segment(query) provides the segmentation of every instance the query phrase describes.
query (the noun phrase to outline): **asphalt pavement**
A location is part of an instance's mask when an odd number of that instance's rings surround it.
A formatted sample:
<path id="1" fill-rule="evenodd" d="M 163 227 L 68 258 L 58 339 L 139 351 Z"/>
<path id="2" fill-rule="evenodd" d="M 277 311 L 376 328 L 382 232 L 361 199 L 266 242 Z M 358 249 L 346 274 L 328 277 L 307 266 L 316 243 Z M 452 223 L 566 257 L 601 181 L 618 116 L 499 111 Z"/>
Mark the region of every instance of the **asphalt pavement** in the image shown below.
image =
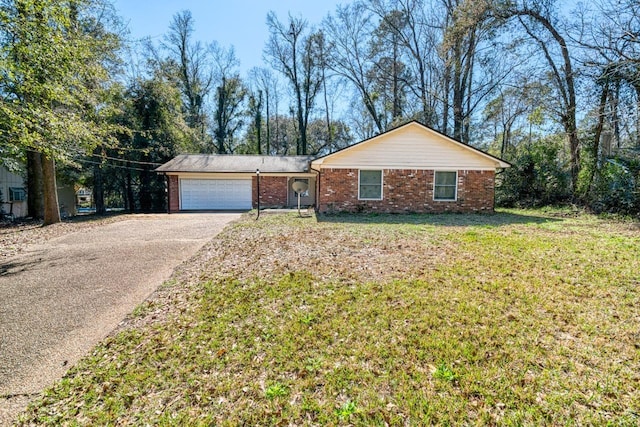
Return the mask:
<path id="1" fill-rule="evenodd" d="M 5 261 L 0 266 L 0 425 L 7 425 L 45 388 L 64 375 L 66 371 L 105 337 L 138 305 L 153 293 L 171 274 L 176 266 L 190 257 L 229 223 L 240 217 L 239 213 L 205 213 L 201 214 L 159 214 L 134 216 L 128 219 L 65 235 L 39 245 L 32 245 L 23 253 Z"/>

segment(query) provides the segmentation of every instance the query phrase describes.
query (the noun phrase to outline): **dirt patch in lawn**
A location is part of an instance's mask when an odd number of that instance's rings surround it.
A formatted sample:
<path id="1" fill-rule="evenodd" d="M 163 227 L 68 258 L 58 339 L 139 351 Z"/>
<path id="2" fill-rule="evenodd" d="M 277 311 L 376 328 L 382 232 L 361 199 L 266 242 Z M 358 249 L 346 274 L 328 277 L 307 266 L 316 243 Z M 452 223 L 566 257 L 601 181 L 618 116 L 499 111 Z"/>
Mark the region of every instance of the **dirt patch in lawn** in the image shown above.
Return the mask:
<path id="1" fill-rule="evenodd" d="M 230 277 L 243 281 L 257 279 L 266 280 L 301 271 L 310 271 L 318 280 L 349 284 L 368 282 L 384 282 L 424 277 L 445 259 L 454 247 L 449 241 L 432 232 L 436 226 L 419 222 L 406 229 L 398 229 L 392 224 L 380 224 L 377 216 L 370 222 L 356 225 L 349 222 L 349 216 L 343 216 L 345 223 L 334 215 L 329 222 L 318 222 L 315 216 L 300 217 L 296 214 L 277 214 L 262 215 L 259 221 L 254 221 L 252 214 L 247 214 L 244 220 L 231 226 L 208 244 L 192 259 L 177 269 L 172 280 L 157 291 L 154 297 L 141 306 L 136 314 L 122 323 L 122 328 L 139 327 L 148 322 L 156 322 L 170 315 L 186 311 L 192 303 L 189 298 L 202 282 L 224 280 Z M 396 217 L 395 221 L 402 221 L 403 217 Z"/>

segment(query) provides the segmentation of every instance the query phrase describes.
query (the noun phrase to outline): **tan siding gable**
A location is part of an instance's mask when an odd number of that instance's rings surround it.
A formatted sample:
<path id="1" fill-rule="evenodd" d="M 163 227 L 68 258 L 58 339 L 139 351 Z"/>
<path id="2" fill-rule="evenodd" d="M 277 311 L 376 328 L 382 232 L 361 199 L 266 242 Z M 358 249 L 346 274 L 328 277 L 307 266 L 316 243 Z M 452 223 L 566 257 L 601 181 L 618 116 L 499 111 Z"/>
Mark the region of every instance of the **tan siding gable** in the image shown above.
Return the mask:
<path id="1" fill-rule="evenodd" d="M 411 124 L 377 137 L 358 145 L 322 159 L 322 168 L 359 168 L 412 169 L 494 169 L 500 166 L 498 161 L 454 142 L 417 124 Z"/>

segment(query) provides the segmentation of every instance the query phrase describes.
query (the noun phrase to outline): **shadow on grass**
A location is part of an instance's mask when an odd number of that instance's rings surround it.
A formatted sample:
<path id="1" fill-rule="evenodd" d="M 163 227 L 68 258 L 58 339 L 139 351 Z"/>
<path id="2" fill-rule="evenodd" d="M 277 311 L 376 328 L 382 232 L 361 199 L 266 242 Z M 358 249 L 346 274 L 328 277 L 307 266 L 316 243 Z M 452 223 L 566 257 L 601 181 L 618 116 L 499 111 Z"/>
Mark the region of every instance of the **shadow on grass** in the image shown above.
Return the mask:
<path id="1" fill-rule="evenodd" d="M 497 212 L 492 214 L 486 214 L 472 213 L 468 214 L 450 213 L 418 214 L 351 214 L 347 213 L 331 214 L 320 214 L 316 217 L 318 222 L 329 223 L 356 224 L 408 224 L 442 226 L 480 226 L 495 227 L 519 224 L 541 224 L 561 221 L 562 219 L 506 212 Z"/>

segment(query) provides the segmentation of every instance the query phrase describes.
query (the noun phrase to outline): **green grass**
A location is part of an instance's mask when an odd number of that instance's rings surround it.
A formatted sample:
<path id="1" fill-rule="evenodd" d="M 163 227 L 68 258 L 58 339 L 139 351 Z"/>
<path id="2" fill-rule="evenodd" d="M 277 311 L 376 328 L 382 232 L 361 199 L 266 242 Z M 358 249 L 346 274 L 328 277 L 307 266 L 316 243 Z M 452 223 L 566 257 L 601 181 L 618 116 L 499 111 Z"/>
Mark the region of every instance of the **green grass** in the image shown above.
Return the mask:
<path id="1" fill-rule="evenodd" d="M 504 211 L 495 215 L 378 215 L 299 218 L 295 215 L 264 216 L 258 221 L 249 218 L 231 227 L 206 249 L 210 255 L 195 286 L 176 282 L 170 288 L 184 297 L 168 317 L 150 321 L 110 337 L 22 415 L 22 424 L 253 425 L 640 425 L 640 228 L 630 220 L 610 219 L 565 211 Z M 135 313 L 139 317 L 162 303 L 171 306 L 173 298 L 146 304 Z"/>

